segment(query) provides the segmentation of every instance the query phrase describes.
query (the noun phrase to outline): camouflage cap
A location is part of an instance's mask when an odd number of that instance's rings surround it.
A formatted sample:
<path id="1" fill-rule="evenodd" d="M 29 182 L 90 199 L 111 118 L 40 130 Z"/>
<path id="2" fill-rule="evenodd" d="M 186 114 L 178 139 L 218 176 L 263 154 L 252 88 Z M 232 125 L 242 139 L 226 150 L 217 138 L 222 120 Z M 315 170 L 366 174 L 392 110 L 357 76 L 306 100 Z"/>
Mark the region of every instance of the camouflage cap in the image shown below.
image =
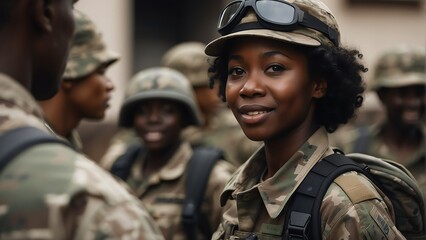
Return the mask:
<path id="1" fill-rule="evenodd" d="M 183 73 L 188 79 L 191 83 L 193 87 L 205 86 L 209 85 L 208 71 L 209 65 L 208 56 L 204 52 L 205 44 L 198 42 L 185 42 L 176 45 L 168 50 L 163 56 L 162 60 L 162 64 L 167 67 L 175 69 Z"/>
<path id="2" fill-rule="evenodd" d="M 66 79 L 74 79 L 86 76 L 94 71 L 103 64 L 111 64 L 118 60 L 118 54 L 108 50 L 102 38 L 102 35 L 89 17 L 80 11 L 74 10 L 74 16 L 76 25 L 72 44 L 63 78 Z"/>
<path id="3" fill-rule="evenodd" d="M 195 96 L 193 89 L 188 80 L 183 74 L 176 70 L 165 67 L 155 67 L 142 70 L 132 77 L 127 87 L 126 96 L 119 113 L 119 126 L 126 127 L 132 127 L 136 108 L 138 104 L 147 99 L 168 99 L 176 101 L 182 104 L 185 109 L 185 113 L 189 115 L 189 124 L 198 126 L 202 124 L 202 120 L 200 112 L 196 103 Z"/>
<path id="4" fill-rule="evenodd" d="M 399 45 L 385 51 L 381 54 L 375 67 L 374 76 L 368 84 L 368 88 L 371 90 L 376 90 L 382 87 L 399 87 L 413 85 L 426 85 L 426 70 L 425 66 L 426 60 L 425 47 L 420 47 L 404 45 Z"/>
<path id="5" fill-rule="evenodd" d="M 332 40 L 330 39 L 322 33 L 314 29 L 301 26 L 291 31 L 279 31 L 266 28 L 257 29 L 248 29 L 235 32 L 218 38 L 209 43 L 205 49 L 205 53 L 210 56 L 219 56 L 223 50 L 227 42 L 231 39 L 242 37 L 259 37 L 277 40 L 287 42 L 310 46 L 333 45 Z M 327 6 L 319 0 L 278 0 L 283 2 L 287 2 L 297 6 L 303 11 L 308 13 L 322 21 L 330 28 L 336 31 L 337 35 L 337 39 L 340 39 L 340 35 L 338 25 L 335 17 Z M 239 23 L 240 24 L 252 22 L 258 22 L 258 19 L 254 11 L 249 10 Z"/>

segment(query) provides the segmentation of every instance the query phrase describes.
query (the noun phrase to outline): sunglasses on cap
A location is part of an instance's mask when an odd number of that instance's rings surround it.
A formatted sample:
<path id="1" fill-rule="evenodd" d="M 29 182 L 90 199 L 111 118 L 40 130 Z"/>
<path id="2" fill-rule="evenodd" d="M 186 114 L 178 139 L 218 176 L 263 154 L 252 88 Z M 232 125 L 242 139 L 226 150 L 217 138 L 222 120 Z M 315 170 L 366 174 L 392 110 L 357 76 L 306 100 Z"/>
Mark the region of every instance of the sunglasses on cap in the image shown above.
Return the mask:
<path id="1" fill-rule="evenodd" d="M 225 35 L 243 30 L 265 28 L 280 31 L 291 31 L 295 29 L 300 25 L 309 28 L 314 29 L 324 34 L 332 41 L 335 46 L 338 46 L 338 33 L 323 22 L 317 18 L 302 10 L 296 6 L 290 3 L 277 0 L 238 0 L 227 5 L 221 13 L 220 16 L 217 27 L 220 34 Z M 255 23 L 246 23 L 237 25 L 245 14 L 246 7 L 251 7 L 255 12 L 258 17 L 259 24 Z"/>

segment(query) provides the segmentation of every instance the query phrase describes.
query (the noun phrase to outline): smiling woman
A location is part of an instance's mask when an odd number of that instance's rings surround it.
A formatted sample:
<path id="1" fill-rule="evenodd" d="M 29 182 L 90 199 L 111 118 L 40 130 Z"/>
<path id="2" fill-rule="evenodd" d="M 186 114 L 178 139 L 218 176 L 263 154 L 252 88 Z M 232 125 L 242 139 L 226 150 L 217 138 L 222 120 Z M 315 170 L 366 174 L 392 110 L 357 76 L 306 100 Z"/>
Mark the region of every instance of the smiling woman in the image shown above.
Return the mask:
<path id="1" fill-rule="evenodd" d="M 127 86 L 126 97 L 120 110 L 119 126 L 132 129 L 139 140 L 138 144 L 128 146 L 124 154 L 113 159 L 111 163 L 106 166 L 112 173 L 126 181 L 140 199 L 147 207 L 163 233 L 165 239 L 210 239 L 212 231 L 216 229 L 219 223 L 222 211 L 218 202 L 220 192 L 228 181 L 234 168 L 218 154 L 211 165 L 211 169 L 205 174 L 206 180 L 206 194 L 199 192 L 200 195 L 193 193 L 203 182 L 198 173 L 206 169 L 211 159 L 206 155 L 196 154 L 204 150 L 219 152 L 215 149 L 206 147 L 193 146 L 181 136 L 183 129 L 189 126 L 202 126 L 202 119 L 195 98 L 193 89 L 188 79 L 179 71 L 166 67 L 153 67 L 141 71 L 134 75 Z M 185 220 L 188 212 L 184 206 L 189 206 L 194 212 L 199 220 L 194 223 Z M 194 203 L 186 200 L 195 196 L 200 198 L 201 207 L 194 209 Z M 201 162 L 199 167 L 193 163 Z M 183 204 L 188 202 L 192 205 Z"/>
<path id="2" fill-rule="evenodd" d="M 295 238 L 306 239 L 307 235 L 293 232 L 286 224 L 287 209 L 294 192 L 317 162 L 334 153 L 328 141 L 328 132 L 332 132 L 351 118 L 362 103 L 364 87 L 362 75 L 366 70 L 359 60 L 362 56 L 358 51 L 340 46 L 339 28 L 333 14 L 322 2 L 315 0 L 297 0 L 289 2 L 282 0 L 244 0 L 233 2 L 226 6 L 219 18 L 218 31 L 223 35 L 208 44 L 205 53 L 216 58 L 210 69 L 212 85 L 219 80 L 219 94 L 228 105 L 248 138 L 264 142 L 264 147 L 260 148 L 235 174 L 221 195 L 222 204 L 228 204 L 220 226 L 212 239 L 228 239 L 254 237 L 258 239 L 287 239 Z M 387 238 L 380 228 L 385 227 L 392 232 L 394 239 L 405 239 L 394 225 L 392 213 L 384 203 L 385 198 L 362 173 L 349 172 L 338 177 L 335 181 L 354 181 L 367 191 L 371 191 L 371 195 L 361 201 L 353 201 L 347 193 L 352 191 L 335 182 L 330 185 L 321 205 L 321 233 L 306 233 L 322 239 L 363 239 L 371 236 Z M 377 216 L 369 215 L 372 210 L 377 211 Z M 378 216 L 383 221 L 379 224 L 376 220 Z"/>

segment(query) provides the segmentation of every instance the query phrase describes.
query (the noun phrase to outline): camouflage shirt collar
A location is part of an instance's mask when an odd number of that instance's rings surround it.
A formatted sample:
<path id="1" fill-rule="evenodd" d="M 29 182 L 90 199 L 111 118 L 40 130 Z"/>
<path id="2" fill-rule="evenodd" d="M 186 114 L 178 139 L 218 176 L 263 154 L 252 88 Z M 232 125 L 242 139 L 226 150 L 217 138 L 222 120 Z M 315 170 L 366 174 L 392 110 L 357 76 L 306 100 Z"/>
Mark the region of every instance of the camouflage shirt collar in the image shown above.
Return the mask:
<path id="1" fill-rule="evenodd" d="M 41 108 L 36 101 L 28 91 L 22 86 L 17 82 L 8 76 L 0 73 L 0 89 L 3 89 L 0 92 L 0 100 L 14 105 L 26 112 L 35 116 L 43 120 L 43 113 Z"/>
<path id="2" fill-rule="evenodd" d="M 153 184 L 162 180 L 168 181 L 176 179 L 180 177 L 184 174 L 187 164 L 192 154 L 192 148 L 188 142 L 183 142 L 172 157 L 162 169 L 157 173 L 150 177 L 149 182 Z M 138 161 L 133 165 L 132 170 L 132 178 L 139 179 L 143 179 L 140 169 L 141 169 L 145 161 L 145 156 L 143 156 L 142 161 Z"/>
<path id="3" fill-rule="evenodd" d="M 244 165 L 239 168 L 225 188 L 221 196 L 221 203 L 223 206 L 228 198 L 236 199 L 237 195 L 251 190 L 257 188 L 266 208 L 267 211 L 271 218 L 275 218 L 280 214 L 290 197 L 300 184 L 310 170 L 324 155 L 328 151 L 331 155 L 332 151 L 329 147 L 328 138 L 325 128 L 320 128 L 315 132 L 274 176 L 260 183 L 260 177 L 263 173 L 266 167 L 264 148 L 259 149 Z"/>

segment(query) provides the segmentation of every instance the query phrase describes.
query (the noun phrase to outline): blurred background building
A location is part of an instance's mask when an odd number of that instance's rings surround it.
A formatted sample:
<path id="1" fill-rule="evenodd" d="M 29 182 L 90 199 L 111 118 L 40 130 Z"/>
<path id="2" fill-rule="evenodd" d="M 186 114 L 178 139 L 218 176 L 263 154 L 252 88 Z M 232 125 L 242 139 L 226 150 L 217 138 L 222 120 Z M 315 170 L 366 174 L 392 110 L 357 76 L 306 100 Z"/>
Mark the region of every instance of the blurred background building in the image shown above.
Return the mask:
<path id="1" fill-rule="evenodd" d="M 121 54 L 121 60 L 111 68 L 107 74 L 115 84 L 111 106 L 107 113 L 107 117 L 101 122 L 83 122 L 79 128 L 84 146 L 84 152 L 95 160 L 99 160 L 108 145 L 109 138 L 115 133 L 118 111 L 122 101 L 124 89 L 128 79 L 139 70 L 149 67 L 159 65 L 162 55 L 171 47 L 179 42 L 195 40 L 207 43 L 217 36 L 216 27 L 217 18 L 221 10 L 228 1 L 212 0 L 170 0 L 156 1 L 134 0 L 81 0 L 76 4 L 76 8 L 90 15 L 101 30 L 109 47 Z M 354 47 L 363 52 L 365 65 L 371 69 L 381 51 L 397 44 L 404 43 L 423 46 L 426 48 L 426 7 L 425 0 L 321 0 L 330 8 L 337 18 L 340 25 L 343 45 Z M 380 106 L 374 95 L 367 94 L 364 106 L 366 112 L 372 112 L 361 117 L 375 118 Z M 365 76 L 367 81 L 372 74 L 371 70 Z M 358 121 L 368 121 L 362 118 Z"/>

